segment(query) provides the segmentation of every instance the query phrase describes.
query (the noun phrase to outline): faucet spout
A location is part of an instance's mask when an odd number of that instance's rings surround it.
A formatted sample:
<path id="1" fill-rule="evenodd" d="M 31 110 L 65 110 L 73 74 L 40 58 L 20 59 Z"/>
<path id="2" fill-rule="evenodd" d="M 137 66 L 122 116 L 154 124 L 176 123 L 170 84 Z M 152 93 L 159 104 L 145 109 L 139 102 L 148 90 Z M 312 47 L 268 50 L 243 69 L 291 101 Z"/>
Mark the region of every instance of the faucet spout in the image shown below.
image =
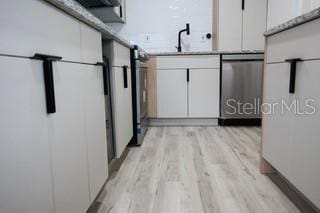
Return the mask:
<path id="1" fill-rule="evenodd" d="M 186 32 L 187 35 L 190 35 L 190 26 L 188 22 L 186 25 L 186 28 L 180 31 L 179 30 L 178 37 L 178 45 L 177 49 L 179 53 L 180 52 L 182 51 L 181 42 L 181 34 L 184 32 Z"/>

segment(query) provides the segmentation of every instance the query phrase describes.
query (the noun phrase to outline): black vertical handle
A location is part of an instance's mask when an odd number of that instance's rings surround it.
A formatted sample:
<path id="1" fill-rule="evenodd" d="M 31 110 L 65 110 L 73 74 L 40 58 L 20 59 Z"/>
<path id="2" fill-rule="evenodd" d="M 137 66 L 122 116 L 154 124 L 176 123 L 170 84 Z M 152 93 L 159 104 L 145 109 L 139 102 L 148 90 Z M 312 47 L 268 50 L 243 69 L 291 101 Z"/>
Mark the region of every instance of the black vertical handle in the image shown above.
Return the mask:
<path id="1" fill-rule="evenodd" d="M 108 58 L 104 57 L 103 60 L 103 62 L 97 62 L 96 65 L 98 66 L 102 66 L 103 70 L 102 69 L 103 73 L 103 81 L 104 95 L 108 95 L 109 93 L 108 82 L 109 76 L 108 78 L 109 70 L 109 62 Z"/>
<path id="2" fill-rule="evenodd" d="M 242 10 L 245 10 L 245 0 L 242 0 Z"/>
<path id="3" fill-rule="evenodd" d="M 290 94 L 294 94 L 295 92 L 295 88 L 296 74 L 296 70 L 297 62 L 302 61 L 301 58 L 294 58 L 292 59 L 288 59 L 284 61 L 291 63 L 290 64 L 290 71 L 289 88 L 289 92 Z"/>
<path id="4" fill-rule="evenodd" d="M 104 60 L 103 67 L 103 80 L 104 90 L 104 94 L 107 95 L 109 94 L 108 83 L 108 73 L 110 73 L 109 70 L 109 60 L 106 58 L 102 59 Z"/>
<path id="5" fill-rule="evenodd" d="M 124 88 L 128 88 L 128 79 L 127 72 L 128 66 L 123 66 L 123 74 L 124 84 Z"/>
<path id="6" fill-rule="evenodd" d="M 62 59 L 62 57 L 49 55 L 41 54 L 37 53 L 30 59 L 42 60 L 43 62 L 43 67 L 44 81 L 45 91 L 46 101 L 47 113 L 50 114 L 55 113 L 56 111 L 55 95 L 54 84 L 53 65 L 53 61 L 58 61 Z"/>
<path id="7" fill-rule="evenodd" d="M 123 10 L 121 5 L 119 6 L 120 12 L 120 18 L 123 18 Z"/>
<path id="8" fill-rule="evenodd" d="M 190 80 L 190 69 L 187 69 L 187 82 L 191 81 Z"/>
<path id="9" fill-rule="evenodd" d="M 54 81 L 53 70 L 52 61 L 50 60 L 46 60 L 46 58 L 43 62 L 43 70 L 45 86 L 46 102 L 47 108 L 47 112 L 48 114 L 57 112 L 56 111 L 55 97 L 54 86 Z"/>

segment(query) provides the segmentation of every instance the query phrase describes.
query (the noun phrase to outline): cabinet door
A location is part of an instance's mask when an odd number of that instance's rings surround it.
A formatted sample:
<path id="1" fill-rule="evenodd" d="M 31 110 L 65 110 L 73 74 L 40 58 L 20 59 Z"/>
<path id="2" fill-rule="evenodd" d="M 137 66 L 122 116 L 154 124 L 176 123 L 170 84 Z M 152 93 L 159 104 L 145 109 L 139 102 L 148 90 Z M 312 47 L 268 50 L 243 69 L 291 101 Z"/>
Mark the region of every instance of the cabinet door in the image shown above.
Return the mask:
<path id="1" fill-rule="evenodd" d="M 267 5 L 267 0 L 245 0 L 245 7 L 243 11 L 243 31 L 242 29 L 243 34 L 242 49 L 245 50 L 264 50 L 264 44 L 265 39 L 263 33 L 264 33 L 266 29 Z"/>
<path id="2" fill-rule="evenodd" d="M 85 113 L 85 105 L 83 97 L 83 65 L 68 63 L 54 63 L 54 72 L 56 103 L 57 113 L 50 115 L 50 131 L 49 138 L 51 145 L 51 153 L 54 185 L 55 205 L 55 211 L 60 213 L 81 212 L 86 212 L 89 205 L 89 195 L 88 162 L 86 138 Z"/>
<path id="3" fill-rule="evenodd" d="M 82 91 L 84 96 L 85 118 L 86 128 L 86 137 L 88 153 L 88 159 L 90 191 L 90 203 L 94 200 L 100 190 L 107 179 L 108 175 L 108 163 L 106 133 L 106 123 L 103 83 L 102 67 L 99 66 L 83 65 L 84 72 L 83 79 Z"/>
<path id="4" fill-rule="evenodd" d="M 158 70 L 157 73 L 157 113 L 159 118 L 183 118 L 188 116 L 187 109 L 187 103 L 188 105 L 187 96 L 187 73 L 186 69 L 169 69 L 167 70 Z"/>
<path id="5" fill-rule="evenodd" d="M 292 124 L 292 114 L 286 110 L 282 110 L 281 104 L 283 102 L 290 104 L 293 99 L 292 95 L 289 95 L 289 87 L 290 65 L 285 63 L 278 64 L 267 64 L 264 73 L 264 91 L 263 95 L 265 104 L 263 108 L 263 132 L 262 136 L 263 144 L 263 157 L 268 161 L 281 173 L 285 176 L 291 176 L 291 170 L 292 162 L 290 162 L 291 156 L 291 151 L 290 151 L 292 136 L 291 132 Z"/>
<path id="6" fill-rule="evenodd" d="M 319 130 L 320 122 L 320 115 L 319 111 L 320 107 L 320 87 L 319 82 L 320 74 L 319 70 L 320 64 L 320 60 L 316 61 L 308 61 L 298 63 L 296 81 L 296 100 L 300 102 L 299 107 L 299 112 L 304 114 L 296 114 L 293 119 L 292 144 L 291 146 L 292 158 L 289 163 L 293 166 L 292 176 L 287 178 L 308 198 L 318 207 L 320 207 L 320 183 L 318 178 L 320 175 L 320 165 L 319 167 L 320 157 L 319 153 L 320 147 L 320 140 L 319 142 L 320 134 Z M 312 114 L 312 106 L 317 111 Z"/>
<path id="7" fill-rule="evenodd" d="M 218 41 L 219 39 L 218 46 L 219 50 L 229 51 L 234 50 L 241 50 L 242 36 L 242 11 L 241 0 L 220 0 L 219 3 L 219 30 Z"/>
<path id="8" fill-rule="evenodd" d="M 132 138 L 133 137 L 132 104 L 132 100 L 131 77 L 131 70 L 127 68 L 127 88 L 125 88 L 125 78 L 123 68 L 119 67 L 113 67 L 112 73 L 113 81 L 113 94 L 114 106 L 113 104 L 115 129 L 116 135 L 115 134 L 116 148 L 116 154 L 119 159 L 124 150 Z"/>
<path id="9" fill-rule="evenodd" d="M 51 169 L 50 168 L 50 155 L 48 117 L 47 118 L 43 78 L 42 63 L 39 61 L 32 61 L 28 59 L 24 59 L 0 56 L 0 97 L 1 101 L 0 106 L 0 172 L 0 206 L 1 212 L 12 213 L 25 213 L 46 212 L 50 213 L 54 212 Z"/>
<path id="10" fill-rule="evenodd" d="M 215 118 L 219 117 L 219 111 L 220 79 L 219 80 L 220 73 L 219 69 L 190 69 L 190 80 L 188 85 L 189 103 L 189 117 L 197 118 Z"/>

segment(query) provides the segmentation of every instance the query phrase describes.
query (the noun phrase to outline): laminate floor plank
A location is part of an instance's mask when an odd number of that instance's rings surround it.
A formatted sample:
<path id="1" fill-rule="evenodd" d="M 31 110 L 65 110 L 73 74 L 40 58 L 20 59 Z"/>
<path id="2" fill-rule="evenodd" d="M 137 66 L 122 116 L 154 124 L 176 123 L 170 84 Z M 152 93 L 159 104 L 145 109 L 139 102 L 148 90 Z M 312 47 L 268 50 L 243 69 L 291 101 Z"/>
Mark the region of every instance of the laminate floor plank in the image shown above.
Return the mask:
<path id="1" fill-rule="evenodd" d="M 126 159 L 118 172 L 109 180 L 98 199 L 99 203 L 103 206 L 103 212 L 100 208 L 99 213 L 238 213 L 244 213 L 248 212 L 257 213 L 293 213 L 300 212 L 295 206 L 267 176 L 260 174 L 259 168 L 261 128 L 253 127 L 151 127 L 148 132 L 141 147 L 131 148 Z"/>

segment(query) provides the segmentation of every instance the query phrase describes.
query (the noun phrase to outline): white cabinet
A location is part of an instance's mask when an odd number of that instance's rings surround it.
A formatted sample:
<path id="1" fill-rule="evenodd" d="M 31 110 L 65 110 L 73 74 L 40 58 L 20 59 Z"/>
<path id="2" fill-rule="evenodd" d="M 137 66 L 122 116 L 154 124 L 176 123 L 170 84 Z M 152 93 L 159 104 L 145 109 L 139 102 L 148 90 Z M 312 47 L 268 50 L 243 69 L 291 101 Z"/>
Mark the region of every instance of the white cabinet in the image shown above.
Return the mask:
<path id="1" fill-rule="evenodd" d="M 0 9 L 0 26 L 1 30 L 0 37 L 0 53 L 5 54 L 27 56 L 32 56 L 36 53 L 55 55 L 61 56 L 63 52 L 64 60 L 77 61 L 81 61 L 80 32 L 80 22 L 76 19 L 68 15 L 46 2 L 37 0 L 31 0 L 23 3 L 19 0 L 1 0 L 2 5 Z"/>
<path id="2" fill-rule="evenodd" d="M 130 141 L 133 136 L 133 131 L 132 108 L 132 101 L 131 78 L 131 69 L 127 67 L 126 72 L 123 67 L 114 67 L 112 71 L 113 79 L 113 91 L 114 109 L 113 107 L 114 113 L 115 124 L 116 140 L 116 154 L 119 159 L 124 150 Z"/>
<path id="3" fill-rule="evenodd" d="M 105 55 L 109 58 L 110 62 L 111 69 L 111 84 L 112 96 L 113 106 L 112 104 L 114 118 L 115 140 L 116 155 L 119 159 L 128 144 L 131 140 L 133 136 L 133 130 L 132 97 L 130 59 L 130 49 L 114 41 L 105 41 L 103 45 L 103 50 Z"/>
<path id="4" fill-rule="evenodd" d="M 219 0 L 219 16 L 218 20 L 219 24 L 218 33 L 218 50 L 242 50 L 241 42 L 242 44 L 242 19 L 241 0 Z"/>
<path id="5" fill-rule="evenodd" d="M 80 25 L 81 43 L 81 52 L 82 62 L 90 63 L 94 64 L 98 62 L 102 62 L 102 38 L 101 33 L 92 28 L 85 24 L 81 23 Z"/>
<path id="6" fill-rule="evenodd" d="M 219 0 L 218 33 L 218 49 L 222 51 L 230 51 L 253 50 L 264 50 L 264 38 L 263 34 L 266 29 L 267 9 L 267 0 Z"/>
<path id="7" fill-rule="evenodd" d="M 102 67 L 93 65 L 102 60 L 101 35 L 100 33 L 44 1 L 32 0 L 25 2 L 6 0 L 0 10 L 0 26 L 3 30 L 0 34 L 0 76 L 0 96 L 2 101 L 0 105 L 0 154 L 1 164 L 0 179 L 0 212 L 17 213 L 24 212 L 60 212 L 85 212 L 97 195 L 107 178 L 107 151 L 104 97 L 103 90 Z M 43 65 L 41 60 L 30 59 L 35 53 L 50 54 L 60 56 L 65 60 L 53 63 L 54 86 L 56 109 L 56 113 L 47 115 Z"/>
<path id="8" fill-rule="evenodd" d="M 243 11 L 243 18 L 242 41 L 242 50 L 264 50 L 265 40 L 263 34 L 266 30 L 267 4 L 267 0 L 245 0 L 245 7 Z"/>
<path id="9" fill-rule="evenodd" d="M 219 95 L 220 87 L 220 69 L 190 69 L 190 75 L 188 87 L 188 103 L 189 117 L 198 118 L 206 118 L 208 117 L 215 118 L 219 117 L 219 101 L 220 93 Z"/>
<path id="10" fill-rule="evenodd" d="M 83 74 L 84 80 L 83 87 L 84 101 L 85 115 L 86 135 L 87 145 L 89 174 L 90 192 L 90 203 L 95 199 L 108 177 L 108 162 L 106 138 L 106 132 L 105 111 L 104 95 L 102 78 L 103 78 L 102 68 L 98 66 L 83 66 L 86 70 Z"/>
<path id="11" fill-rule="evenodd" d="M 288 150 L 291 146 L 290 138 L 287 136 L 290 136 L 290 127 L 292 123 L 292 117 L 290 113 L 286 111 L 282 111 L 281 105 L 283 101 L 289 104 L 293 99 L 288 92 L 289 86 L 290 68 L 289 64 L 281 63 L 283 64 L 267 64 L 265 68 L 264 81 L 264 103 L 277 103 L 277 105 L 274 109 L 270 108 L 264 109 L 270 111 L 270 114 L 263 114 L 263 156 L 270 161 L 270 163 L 276 167 L 283 175 L 290 175 L 291 167 L 291 163 L 289 159 L 290 152 Z"/>
<path id="12" fill-rule="evenodd" d="M 0 96 L 1 100 L 0 109 L 0 177 L 0 211 L 8 213 L 26 213 L 43 212 L 54 213 L 52 180 L 51 169 L 49 135 L 50 126 L 46 114 L 46 106 L 43 80 L 42 63 L 39 61 L 32 61 L 28 59 L 22 59 L 0 56 L 1 75 L 0 80 Z"/>
<path id="13" fill-rule="evenodd" d="M 157 109 L 159 118 L 184 118 L 188 116 L 187 105 L 188 105 L 187 88 L 187 69 L 172 69 L 168 70 L 157 70 L 157 102 L 158 104 Z"/>
<path id="14" fill-rule="evenodd" d="M 54 183 L 53 186 L 54 192 L 55 210 L 60 213 L 75 212 L 85 212 L 89 205 L 89 188 L 87 152 L 86 129 L 84 117 L 85 116 L 83 95 L 82 90 L 83 83 L 85 83 L 83 73 L 85 71 L 81 65 L 69 63 L 61 63 L 57 62 L 54 67 L 56 104 L 57 112 L 49 116 L 49 123 L 51 130 L 48 135 L 50 142 L 53 176 Z"/>
<path id="15" fill-rule="evenodd" d="M 313 47 L 318 43 L 313 43 L 319 36 L 319 20 L 315 20 L 274 35 L 267 38 L 267 54 L 264 75 L 264 102 L 271 104 L 276 108 L 275 113 L 270 114 L 263 114 L 262 157 L 268 162 L 307 198 L 315 205 L 320 208 L 320 184 L 317 178 L 320 174 L 320 166 L 319 168 L 320 156 L 318 153 L 320 146 L 319 139 L 320 135 L 318 126 L 320 125 L 320 117 L 318 112 L 320 97 L 320 87 L 318 81 L 320 74 L 319 70 L 320 62 L 320 50 Z M 289 94 L 290 75 L 291 77 L 291 66 L 289 62 L 285 62 L 285 59 L 289 59 L 293 57 L 302 59 L 296 63 L 296 75 L 294 80 L 295 84 L 295 91 Z M 282 103 L 285 102 L 286 106 Z"/>
<path id="16" fill-rule="evenodd" d="M 219 56 L 211 55 L 206 55 L 202 56 L 197 55 L 193 56 L 163 56 L 157 57 L 157 118 L 215 118 L 219 117 L 220 74 L 219 66 L 220 60 Z"/>
<path id="17" fill-rule="evenodd" d="M 318 110 L 320 109 L 320 86 L 318 81 L 320 77 L 319 66 L 320 68 L 320 59 L 313 61 L 304 61 L 298 65 L 295 98 L 300 101 L 300 112 L 311 113 L 315 110 L 317 111 L 312 114 L 296 115 L 293 116 L 292 125 L 292 139 L 291 148 L 292 158 L 289 159 L 292 166 L 292 174 L 291 179 L 295 186 L 309 198 L 316 206 L 320 207 L 320 183 L 316 177 L 320 177 L 320 165 L 319 167 L 320 158 L 319 154 L 320 146 L 319 138 L 320 138 L 319 128 L 320 124 L 320 115 Z"/>

